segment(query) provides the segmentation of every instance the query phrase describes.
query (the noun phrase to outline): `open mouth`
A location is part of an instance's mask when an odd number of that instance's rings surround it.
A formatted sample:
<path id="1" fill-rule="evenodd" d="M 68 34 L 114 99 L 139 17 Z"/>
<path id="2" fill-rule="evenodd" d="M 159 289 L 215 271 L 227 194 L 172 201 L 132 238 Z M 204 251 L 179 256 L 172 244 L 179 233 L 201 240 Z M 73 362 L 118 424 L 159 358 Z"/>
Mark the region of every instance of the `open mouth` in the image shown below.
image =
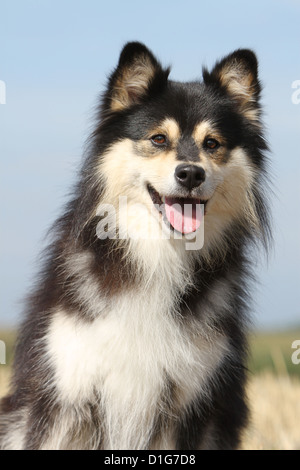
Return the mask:
<path id="1" fill-rule="evenodd" d="M 182 234 L 186 234 L 194 232 L 200 227 L 202 219 L 206 212 L 207 200 L 202 200 L 199 198 L 184 197 L 162 196 L 148 183 L 147 187 L 149 194 L 155 207 L 162 215 L 164 219 L 172 229 Z"/>

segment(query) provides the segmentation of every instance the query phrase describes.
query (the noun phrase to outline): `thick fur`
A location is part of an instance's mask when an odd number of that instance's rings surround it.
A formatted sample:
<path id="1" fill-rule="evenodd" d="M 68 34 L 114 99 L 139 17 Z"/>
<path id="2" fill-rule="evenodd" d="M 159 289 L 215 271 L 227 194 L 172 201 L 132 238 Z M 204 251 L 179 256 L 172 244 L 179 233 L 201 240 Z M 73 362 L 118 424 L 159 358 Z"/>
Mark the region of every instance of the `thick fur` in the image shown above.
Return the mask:
<path id="1" fill-rule="evenodd" d="M 1 400 L 0 447 L 6 449 L 236 449 L 248 416 L 245 394 L 247 347 L 246 335 L 249 304 L 247 287 L 253 242 L 261 241 L 266 247 L 269 236 L 268 211 L 264 197 L 267 146 L 263 137 L 259 100 L 260 92 L 255 54 L 248 50 L 238 50 L 217 63 L 211 72 L 203 70 L 203 82 L 180 83 L 169 80 L 169 69 L 164 69 L 150 51 L 141 43 L 129 43 L 123 48 L 117 68 L 111 76 L 100 106 L 99 117 L 73 198 L 53 228 L 53 241 L 46 251 L 44 264 L 37 285 L 28 301 L 25 319 L 20 329 L 10 395 Z M 186 238 L 152 236 L 161 234 L 164 222 L 158 211 L 153 213 L 153 203 L 148 189 L 149 185 L 159 194 L 199 198 L 207 202 L 204 219 L 204 246 L 199 250 L 186 250 Z M 191 163 L 205 170 L 205 182 L 189 191 L 179 186 L 173 177 L 176 166 L 183 163 Z M 105 239 L 102 208 L 107 203 L 117 210 L 120 196 L 127 199 L 128 212 L 116 213 L 116 237 Z M 159 147 L 153 143 L 153 135 L 165 135 L 165 145 Z M 211 150 L 205 144 L 208 138 L 217 140 L 218 146 Z M 123 236 L 125 227 L 138 236 Z"/>

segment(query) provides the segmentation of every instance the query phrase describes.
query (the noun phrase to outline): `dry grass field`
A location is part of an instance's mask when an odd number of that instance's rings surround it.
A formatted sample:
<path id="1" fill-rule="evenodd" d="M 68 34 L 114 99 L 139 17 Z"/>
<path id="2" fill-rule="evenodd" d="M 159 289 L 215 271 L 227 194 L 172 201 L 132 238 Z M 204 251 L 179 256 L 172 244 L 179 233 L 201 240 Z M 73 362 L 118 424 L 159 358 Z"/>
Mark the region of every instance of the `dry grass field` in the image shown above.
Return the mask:
<path id="1" fill-rule="evenodd" d="M 244 434 L 242 450 L 300 450 L 300 363 L 298 366 L 290 364 L 291 346 L 291 339 L 300 339 L 300 330 L 291 333 L 272 335 L 259 335 L 252 338 L 251 343 L 252 357 L 249 365 L 250 373 L 248 388 L 248 396 L 251 413 L 251 422 Z M 10 364 L 12 357 L 12 344 L 14 340 L 14 334 L 2 332 L 0 336 L 7 344 L 7 365 L 0 365 L 0 397 L 7 392 L 10 373 Z"/>
<path id="2" fill-rule="evenodd" d="M 300 382 L 297 378 L 288 376 L 278 376 L 268 373 L 263 373 L 253 376 L 249 383 L 248 390 L 248 395 L 251 414 L 251 422 L 245 433 L 242 448 L 244 450 L 300 450 Z"/>

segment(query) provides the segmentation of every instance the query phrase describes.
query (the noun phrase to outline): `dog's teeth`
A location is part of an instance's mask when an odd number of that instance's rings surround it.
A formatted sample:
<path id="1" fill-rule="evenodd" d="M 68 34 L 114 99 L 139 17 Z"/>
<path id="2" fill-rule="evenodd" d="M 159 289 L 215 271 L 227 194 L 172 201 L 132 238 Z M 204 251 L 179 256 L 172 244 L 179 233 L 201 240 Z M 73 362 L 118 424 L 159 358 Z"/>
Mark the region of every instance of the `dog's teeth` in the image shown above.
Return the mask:
<path id="1" fill-rule="evenodd" d="M 163 196 L 161 197 L 163 204 L 165 204 L 165 196 Z"/>

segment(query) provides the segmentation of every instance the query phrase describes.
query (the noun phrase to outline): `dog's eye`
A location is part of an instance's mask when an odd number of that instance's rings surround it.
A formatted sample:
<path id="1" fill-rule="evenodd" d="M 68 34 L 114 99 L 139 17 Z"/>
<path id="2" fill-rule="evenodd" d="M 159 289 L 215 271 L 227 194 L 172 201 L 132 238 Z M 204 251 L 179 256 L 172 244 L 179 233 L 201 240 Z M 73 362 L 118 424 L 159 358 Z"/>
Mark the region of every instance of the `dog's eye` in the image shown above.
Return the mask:
<path id="1" fill-rule="evenodd" d="M 151 137 L 151 142 L 155 145 L 159 146 L 163 146 L 167 143 L 167 139 L 166 136 L 162 135 L 163 134 L 159 134 Z"/>
<path id="2" fill-rule="evenodd" d="M 204 141 L 204 146 L 206 149 L 213 150 L 217 149 L 220 145 L 220 144 L 217 140 L 212 138 L 209 138 Z"/>

